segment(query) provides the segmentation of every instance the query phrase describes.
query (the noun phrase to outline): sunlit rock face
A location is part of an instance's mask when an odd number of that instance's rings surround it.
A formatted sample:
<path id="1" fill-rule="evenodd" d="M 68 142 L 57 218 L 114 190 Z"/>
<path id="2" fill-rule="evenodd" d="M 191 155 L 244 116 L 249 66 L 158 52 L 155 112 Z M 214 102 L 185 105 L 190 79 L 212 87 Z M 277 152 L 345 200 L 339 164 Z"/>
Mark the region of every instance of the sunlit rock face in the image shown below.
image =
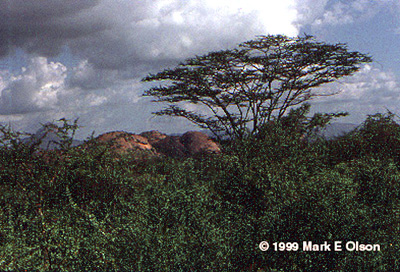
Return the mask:
<path id="1" fill-rule="evenodd" d="M 118 153 L 124 153 L 130 150 L 152 150 L 153 148 L 146 138 L 142 136 L 130 133 L 119 131 L 111 132 L 103 134 L 97 137 L 96 141 L 100 143 L 105 143 L 109 144 L 111 149 Z"/>

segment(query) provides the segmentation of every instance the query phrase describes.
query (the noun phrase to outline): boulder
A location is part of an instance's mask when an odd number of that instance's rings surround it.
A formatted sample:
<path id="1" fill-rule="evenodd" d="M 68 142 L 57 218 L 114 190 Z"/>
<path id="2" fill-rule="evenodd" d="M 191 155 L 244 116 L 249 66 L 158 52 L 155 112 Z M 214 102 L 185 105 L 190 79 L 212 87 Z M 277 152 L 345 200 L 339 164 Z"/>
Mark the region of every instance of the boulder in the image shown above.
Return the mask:
<path id="1" fill-rule="evenodd" d="M 114 131 L 116 132 L 111 132 L 103 134 L 99 136 L 95 139 L 98 143 L 104 143 L 109 144 L 112 149 L 116 152 L 121 154 L 126 152 L 130 150 L 152 150 L 153 148 L 152 146 L 146 138 L 142 136 L 134 134 L 121 131 Z"/>
<path id="2" fill-rule="evenodd" d="M 187 157 L 188 155 L 187 151 L 185 147 L 181 142 L 179 136 L 166 136 L 166 137 L 154 143 L 153 144 L 154 148 L 160 153 L 171 157 L 178 158 Z"/>
<path id="3" fill-rule="evenodd" d="M 159 132 L 159 131 L 154 130 L 152 131 L 143 132 L 139 135 L 145 137 L 151 145 L 152 145 L 168 137 L 166 136 L 168 135 Z"/>
<path id="4" fill-rule="evenodd" d="M 186 150 L 189 155 L 192 155 L 203 152 L 214 153 L 219 153 L 222 151 L 221 150 L 217 143 L 210 139 L 209 136 L 201 132 L 195 131 L 189 131 L 182 135 L 180 138 L 181 143 L 184 145 Z"/>
<path id="5" fill-rule="evenodd" d="M 146 137 L 151 145 L 160 153 L 169 156 L 177 158 L 186 157 L 194 155 L 202 152 L 217 153 L 221 153 L 220 147 L 204 133 L 195 131 L 191 131 L 187 132 L 181 136 L 169 136 L 161 133 L 157 131 L 142 132 L 140 135 Z"/>

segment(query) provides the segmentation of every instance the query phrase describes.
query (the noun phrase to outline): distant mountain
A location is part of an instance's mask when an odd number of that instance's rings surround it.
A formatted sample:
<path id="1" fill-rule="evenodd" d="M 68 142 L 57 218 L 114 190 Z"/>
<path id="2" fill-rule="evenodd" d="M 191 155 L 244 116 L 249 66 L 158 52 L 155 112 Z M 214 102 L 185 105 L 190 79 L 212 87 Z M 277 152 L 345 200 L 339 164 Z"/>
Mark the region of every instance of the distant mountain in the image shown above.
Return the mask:
<path id="1" fill-rule="evenodd" d="M 349 123 L 332 123 L 330 124 L 329 124 L 323 129 L 319 132 L 320 135 L 326 137 L 327 139 L 331 139 L 336 137 L 341 136 L 353 130 L 359 126 L 357 124 Z"/>
<path id="2" fill-rule="evenodd" d="M 51 150 L 57 149 L 59 148 L 59 144 L 62 140 L 57 134 L 54 129 L 48 128 L 51 124 L 52 123 L 48 123 L 38 130 L 33 134 L 30 137 L 22 139 L 22 142 L 26 144 L 32 144 L 36 143 L 41 142 L 39 146 L 38 147 L 42 149 Z M 83 141 L 77 140 L 73 140 L 72 142 L 72 146 L 76 146 L 80 145 L 84 142 Z"/>

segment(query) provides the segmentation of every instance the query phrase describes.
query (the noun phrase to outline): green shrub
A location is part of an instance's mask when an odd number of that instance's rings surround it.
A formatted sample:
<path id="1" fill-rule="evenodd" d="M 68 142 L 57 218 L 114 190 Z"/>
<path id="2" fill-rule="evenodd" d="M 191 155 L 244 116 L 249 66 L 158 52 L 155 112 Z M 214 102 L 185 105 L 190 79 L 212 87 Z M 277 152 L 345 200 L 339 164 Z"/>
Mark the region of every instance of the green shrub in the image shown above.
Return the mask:
<path id="1" fill-rule="evenodd" d="M 394 120 L 395 116 L 393 113 L 389 112 L 385 114 L 381 114 L 369 115 L 367 118 L 359 127 L 345 135 L 329 141 L 326 144 L 328 151 L 324 159 L 328 164 L 333 165 L 343 162 L 368 156 L 378 159 L 393 159 L 399 166 L 400 160 L 400 125 Z"/>
<path id="2" fill-rule="evenodd" d="M 341 147 L 321 140 L 305 141 L 299 137 L 304 126 L 292 124 L 293 130 L 286 130 L 282 122 L 265 127 L 264 134 L 243 142 L 235 142 L 221 155 L 201 155 L 188 159 L 152 158 L 139 160 L 134 156 L 115 156 L 105 146 L 92 145 L 73 148 L 66 144 L 58 150 L 47 152 L 25 145 L 17 139 L 21 136 L 4 128 L 0 170 L 0 270 L 116 271 L 399 271 L 399 213 L 400 173 L 395 158 L 390 159 L 381 154 L 364 153 L 364 157 L 335 158 L 335 162 L 327 160 L 328 154 L 338 154 Z M 261 251 L 257 245 L 264 240 L 269 242 L 271 247 L 273 242 L 298 242 L 301 247 L 304 240 L 318 243 L 338 241 L 354 241 L 381 245 L 381 252 L 303 252 L 301 248 L 298 252 Z M 62 124 L 59 131 L 67 134 L 72 127 Z"/>

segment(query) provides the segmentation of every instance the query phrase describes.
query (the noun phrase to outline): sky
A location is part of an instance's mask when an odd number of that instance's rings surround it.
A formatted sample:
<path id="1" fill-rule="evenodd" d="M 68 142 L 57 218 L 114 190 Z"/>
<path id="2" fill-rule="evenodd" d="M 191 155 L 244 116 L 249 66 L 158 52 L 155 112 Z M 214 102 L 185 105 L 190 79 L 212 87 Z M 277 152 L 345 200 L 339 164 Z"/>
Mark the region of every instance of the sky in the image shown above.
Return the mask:
<path id="1" fill-rule="evenodd" d="M 42 124 L 64 118 L 71 120 L 79 118 L 77 138 L 85 138 L 93 132 L 97 135 L 110 131 L 121 130 L 138 133 L 155 129 L 165 133 L 180 133 L 197 128 L 184 119 L 169 117 L 156 117 L 150 113 L 164 108 L 162 104 L 151 102 L 151 98 L 142 96 L 143 92 L 150 87 L 149 83 L 142 83 L 141 79 L 149 74 L 172 68 L 185 59 L 212 51 L 232 48 L 259 35 L 278 34 L 293 36 L 306 34 L 315 36 L 317 40 L 329 43 L 346 43 L 350 51 L 357 51 L 371 55 L 375 61 L 364 66 L 355 74 L 323 87 L 327 90 L 340 91 L 339 95 L 313 99 L 311 103 L 313 112 L 330 112 L 347 111 L 350 115 L 338 121 L 346 123 L 360 123 L 369 115 L 388 110 L 400 115 L 400 1 L 395 0 L 170 0 L 43 0 L 39 1 L 13 0 L 0 0 L 0 123 L 10 125 L 16 130 L 34 133 Z"/>

